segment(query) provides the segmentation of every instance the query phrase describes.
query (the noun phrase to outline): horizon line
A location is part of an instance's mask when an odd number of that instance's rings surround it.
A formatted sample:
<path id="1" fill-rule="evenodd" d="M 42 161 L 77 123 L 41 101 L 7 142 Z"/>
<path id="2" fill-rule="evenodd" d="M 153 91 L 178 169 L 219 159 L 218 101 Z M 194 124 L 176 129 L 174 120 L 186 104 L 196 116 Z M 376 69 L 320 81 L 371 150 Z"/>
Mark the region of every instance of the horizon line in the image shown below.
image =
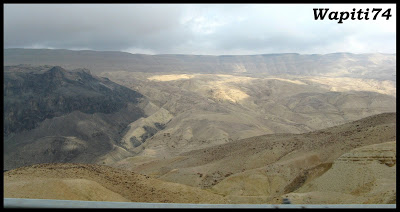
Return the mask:
<path id="1" fill-rule="evenodd" d="M 13 48 L 4 48 L 4 50 L 16 49 L 35 50 L 58 50 L 77 51 L 81 51 L 102 52 L 108 52 L 123 53 L 135 55 L 147 55 L 151 56 L 164 55 L 178 55 L 199 56 L 248 56 L 269 55 L 282 55 L 287 54 L 308 55 L 319 55 L 340 54 L 383 54 L 396 55 L 396 53 L 384 53 L 380 52 L 370 53 L 362 53 L 342 52 L 320 53 L 306 53 L 308 54 L 294 52 L 280 53 L 270 53 L 248 54 L 218 54 L 220 55 L 212 54 L 196 54 L 174 53 L 153 54 L 143 53 L 133 53 L 125 51 L 117 50 L 103 50 L 81 49 L 73 49 L 51 48 L 26 48 L 17 47 Z"/>

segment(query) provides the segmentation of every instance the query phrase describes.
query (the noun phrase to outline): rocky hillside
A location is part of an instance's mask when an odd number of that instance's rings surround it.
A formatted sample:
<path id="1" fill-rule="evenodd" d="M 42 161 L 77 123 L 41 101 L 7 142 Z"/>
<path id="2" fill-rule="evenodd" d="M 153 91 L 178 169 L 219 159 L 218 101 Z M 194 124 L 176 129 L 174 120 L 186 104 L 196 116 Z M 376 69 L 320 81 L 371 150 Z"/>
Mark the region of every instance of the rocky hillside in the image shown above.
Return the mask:
<path id="1" fill-rule="evenodd" d="M 130 88 L 136 90 L 144 95 L 153 103 L 154 108 L 160 108 L 149 121 L 140 120 L 130 125 L 132 127 L 121 142 L 126 143 L 132 139 L 136 146 L 135 151 L 140 151 L 149 156 L 164 157 L 228 142 L 235 140 L 268 134 L 283 133 L 303 133 L 318 130 L 353 121 L 376 114 L 396 111 L 395 85 L 377 81 L 372 82 L 353 79 L 345 80 L 341 78 L 330 79 L 315 77 L 253 77 L 222 74 L 162 74 L 131 72 L 108 72 L 101 75 Z M 162 128 L 155 127 L 156 123 L 163 124 Z M 133 146 L 128 143 L 126 147 Z"/>
<path id="2" fill-rule="evenodd" d="M 4 132 L 5 166 L 12 167 L 28 164 L 47 162 L 67 162 L 73 160 L 84 162 L 90 161 L 102 153 L 110 151 L 118 143 L 114 142 L 121 137 L 121 132 L 132 122 L 143 116 L 144 112 L 138 104 L 145 100 L 141 94 L 132 90 L 117 84 L 107 79 L 91 75 L 89 71 L 84 69 L 69 71 L 57 66 L 53 67 L 46 66 L 36 67 L 19 65 L 21 66 L 5 66 L 4 71 Z"/>
<path id="3" fill-rule="evenodd" d="M 303 134 L 280 134 L 259 136 L 212 147 L 192 151 L 172 158 L 158 159 L 137 156 L 123 160 L 114 164 L 114 168 L 102 165 L 65 163 L 41 164 L 18 168 L 4 173 L 4 196 L 11 198 L 67 199 L 101 201 L 165 202 L 184 203 L 215 203 L 280 204 L 283 198 L 288 198 L 295 204 L 395 204 L 396 197 L 396 113 L 387 113 L 373 116 L 335 127 Z"/>
<path id="4" fill-rule="evenodd" d="M 341 125 L 308 133 L 298 134 L 276 134 L 253 137 L 184 153 L 174 157 L 164 158 L 155 158 L 145 154 L 132 157 L 120 161 L 113 166 L 156 177 L 169 182 L 177 182 L 192 186 L 210 189 L 216 193 L 223 195 L 233 202 L 240 203 L 281 203 L 281 197 L 294 191 L 332 169 L 334 161 L 346 157 L 342 155 L 355 149 L 369 145 L 385 143 L 396 139 L 396 113 L 384 113 Z M 388 167 L 393 167 L 393 153 L 391 149 L 386 156 L 377 153 L 381 157 L 375 158 L 376 162 Z M 358 176 L 368 171 L 360 167 Z M 390 180 L 395 179 L 395 175 L 391 175 Z M 366 154 L 360 152 L 360 157 Z M 369 152 L 368 148 L 363 152 Z"/>
<path id="5" fill-rule="evenodd" d="M 175 183 L 164 182 L 153 178 L 128 171 L 109 167 L 91 164 L 70 164 L 42 164 L 19 168 L 4 173 L 4 197 L 11 198 L 57 199 L 66 200 L 105 201 L 132 202 L 175 203 L 208 203 L 220 204 L 228 202 L 221 196 L 196 188 Z"/>
<path id="6" fill-rule="evenodd" d="M 50 68 L 46 71 L 46 67 L 37 67 L 36 71 L 27 69 L 23 66 L 18 66 L 14 67 L 4 67 L 4 99 L 5 135 L 16 132 L 33 129 L 43 120 L 61 116 L 76 111 L 80 111 L 87 114 L 102 113 L 108 114 L 113 113 L 127 106 L 129 102 L 136 104 L 142 96 L 141 94 L 112 82 L 107 79 L 92 76 L 89 70 L 84 69 L 71 71 L 67 71 L 58 66 Z"/>
<path id="7" fill-rule="evenodd" d="M 290 198 L 294 204 L 330 204 L 345 203 L 352 204 L 356 203 L 361 204 L 396 204 L 396 141 L 382 143 L 370 145 L 358 148 L 344 154 L 334 161 L 332 168 L 316 179 L 304 185 L 292 193 L 285 195 L 286 198 Z"/>

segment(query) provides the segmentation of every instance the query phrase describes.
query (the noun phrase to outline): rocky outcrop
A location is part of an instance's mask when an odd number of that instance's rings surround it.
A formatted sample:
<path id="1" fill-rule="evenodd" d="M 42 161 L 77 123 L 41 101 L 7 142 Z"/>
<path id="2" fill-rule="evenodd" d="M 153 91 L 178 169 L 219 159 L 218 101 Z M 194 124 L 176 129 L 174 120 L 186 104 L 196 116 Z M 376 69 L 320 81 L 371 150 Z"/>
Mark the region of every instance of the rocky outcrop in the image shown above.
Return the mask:
<path id="1" fill-rule="evenodd" d="M 391 204 L 395 203 L 396 197 L 396 141 L 370 145 L 358 148 L 344 154 L 335 161 L 331 169 L 315 180 L 303 186 L 294 192 L 286 195 L 283 197 L 291 199 L 293 203 L 298 204 Z"/>
<path id="2" fill-rule="evenodd" d="M 347 163 L 366 165 L 370 164 L 375 163 L 383 164 L 389 167 L 396 165 L 396 142 L 389 142 L 389 143 L 369 145 L 369 146 L 358 148 L 343 155 L 335 161 L 336 164 Z"/>
<path id="3" fill-rule="evenodd" d="M 146 101 L 142 94 L 106 79 L 91 75 L 89 70 L 81 69 L 72 71 L 68 71 L 58 66 L 54 67 L 45 66 L 39 67 L 20 65 L 21 66 L 5 67 L 4 76 L 4 166 L 9 169 L 32 164 L 41 163 L 68 162 L 95 163 L 97 159 L 118 147 L 118 140 L 122 138 L 122 133 L 131 123 L 145 115 L 140 103 Z"/>
<path id="4" fill-rule="evenodd" d="M 143 96 L 139 93 L 117 84 L 107 79 L 96 77 L 90 74 L 89 70 L 81 69 L 80 70 L 68 71 L 58 66 L 52 67 L 46 70 L 46 67 L 37 67 L 36 70 L 29 69 L 29 73 L 24 65 L 15 67 L 5 67 L 4 78 L 4 135 L 33 129 L 43 120 L 64 115 L 75 111 L 79 111 L 90 114 L 97 113 L 114 113 L 127 106 L 128 102 L 137 103 Z M 143 112 L 137 111 L 139 115 Z"/>
<path id="5" fill-rule="evenodd" d="M 121 145 L 128 149 L 132 149 L 139 146 L 143 143 L 149 138 L 156 134 L 160 130 L 164 129 L 165 125 L 173 118 L 173 115 L 168 111 L 161 107 L 157 112 L 148 117 L 139 119 L 129 125 L 129 129 L 124 135 L 124 136 L 121 140 Z"/>

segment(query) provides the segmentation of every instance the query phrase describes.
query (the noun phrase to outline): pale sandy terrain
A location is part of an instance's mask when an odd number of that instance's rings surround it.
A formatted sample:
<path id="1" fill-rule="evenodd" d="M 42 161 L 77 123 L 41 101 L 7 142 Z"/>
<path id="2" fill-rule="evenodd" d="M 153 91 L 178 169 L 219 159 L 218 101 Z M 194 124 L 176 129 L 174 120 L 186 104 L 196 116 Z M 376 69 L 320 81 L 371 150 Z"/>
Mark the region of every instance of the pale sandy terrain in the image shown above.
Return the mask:
<path id="1" fill-rule="evenodd" d="M 180 74 L 181 75 L 171 74 L 169 75 L 156 75 L 148 78 L 149 80 L 162 81 L 170 81 L 184 79 L 189 79 L 193 77 L 194 77 L 194 75 Z"/>
<path id="2" fill-rule="evenodd" d="M 357 91 L 371 91 L 389 95 L 396 96 L 396 84 L 394 81 L 384 80 L 386 81 L 381 81 L 370 79 L 361 79 L 345 77 L 308 77 L 302 79 L 305 81 L 326 85 L 331 91 L 348 91 L 352 90 Z"/>
<path id="3" fill-rule="evenodd" d="M 200 189 L 187 186 L 181 184 L 165 182 L 128 171 L 109 167 L 91 164 L 42 164 L 20 168 L 4 173 L 4 197 L 9 198 L 59 199 L 74 200 L 101 201 L 119 201 L 142 202 L 160 202 L 191 203 L 226 203 L 226 200 L 221 196 Z"/>
<path id="4" fill-rule="evenodd" d="M 211 77 L 212 80 L 205 82 L 199 90 L 210 97 L 217 100 L 224 100 L 232 102 L 237 102 L 246 98 L 249 97 L 246 93 L 239 89 L 235 86 L 231 85 L 231 83 L 248 83 L 256 78 L 240 76 L 217 74 L 171 74 L 169 75 L 155 75 L 147 78 L 148 80 L 155 81 L 172 81 L 185 79 L 200 78 L 207 78 Z"/>
<path id="5" fill-rule="evenodd" d="M 153 122 L 166 123 L 165 128 L 159 130 L 139 147 L 133 148 L 129 142 L 132 137 L 138 138 L 146 133 L 142 120 L 130 124 L 130 129 L 121 141 L 129 151 L 139 152 L 141 156 L 152 157 L 165 157 L 189 151 L 226 143 L 235 140 L 267 134 L 282 133 L 303 133 L 326 128 L 345 123 L 376 114 L 395 111 L 395 96 L 391 95 L 395 89 L 395 83 L 387 81 L 377 81 L 362 79 L 358 79 L 312 76 L 305 78 L 294 76 L 278 76 L 218 74 L 169 74 L 129 72 L 115 72 L 103 73 L 102 75 L 114 81 L 136 90 L 148 97 L 153 106 L 153 113 L 158 113 L 156 107 L 164 114 L 166 110 L 171 118 L 167 123 L 163 118 L 152 119 Z M 151 127 L 153 124 L 144 124 Z M 370 93 L 365 91 L 375 91 Z"/>
<path id="6" fill-rule="evenodd" d="M 290 198 L 294 204 L 347 204 L 370 203 L 381 204 L 394 203 L 396 192 L 396 151 L 396 113 L 386 113 L 365 118 L 357 121 L 326 129 L 302 134 L 276 134 L 253 137 L 183 153 L 177 156 L 161 158 L 146 154 L 125 158 L 113 164 L 114 168 L 107 166 L 83 164 L 43 164 L 19 168 L 4 173 L 4 197 L 26 198 L 67 199 L 109 201 L 200 203 L 245 203 L 254 204 L 265 203 L 278 204 L 282 202 L 282 198 Z"/>
<path id="7" fill-rule="evenodd" d="M 165 181 L 175 182 L 206 189 L 210 189 L 214 192 L 222 195 L 236 203 L 280 203 L 282 195 L 293 192 L 306 183 L 312 182 L 331 168 L 334 161 L 342 155 L 356 148 L 390 141 L 396 139 L 396 122 L 395 113 L 389 113 L 370 117 L 354 122 L 310 133 L 300 134 L 279 134 L 260 136 L 240 140 L 183 153 L 177 156 L 160 159 L 153 155 L 147 154 L 127 158 L 116 163 L 113 166 L 152 176 Z M 395 175 L 390 175 L 391 180 L 395 179 Z"/>
<path id="8" fill-rule="evenodd" d="M 290 198 L 294 203 L 301 204 L 336 204 L 340 203 L 347 204 L 379 204 L 386 203 L 395 204 L 396 198 L 396 141 L 370 145 L 358 148 L 344 154 L 334 161 L 332 168 L 321 176 L 311 182 L 304 185 L 300 188 L 292 193 L 286 194 L 285 197 Z"/>

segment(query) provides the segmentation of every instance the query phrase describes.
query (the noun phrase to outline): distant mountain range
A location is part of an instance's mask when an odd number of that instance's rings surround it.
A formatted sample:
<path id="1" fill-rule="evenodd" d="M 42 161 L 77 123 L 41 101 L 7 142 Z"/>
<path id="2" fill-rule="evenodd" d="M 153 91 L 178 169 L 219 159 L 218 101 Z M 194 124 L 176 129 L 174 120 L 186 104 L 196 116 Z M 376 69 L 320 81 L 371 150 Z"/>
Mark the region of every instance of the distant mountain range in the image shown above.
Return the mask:
<path id="1" fill-rule="evenodd" d="M 315 54 L 303 55 L 294 53 L 280 54 L 244 55 L 222 55 L 218 56 L 202 55 L 184 55 L 172 54 L 156 55 L 132 54 L 123 52 L 107 51 L 99 51 L 83 50 L 79 51 L 58 49 L 4 49 L 4 65 L 11 65 L 25 64 L 38 65 L 57 65 L 67 69 L 86 68 L 96 73 L 115 71 L 180 73 L 181 72 L 190 73 L 232 73 L 244 75 L 260 74 L 267 75 L 299 75 L 303 76 L 318 75 L 324 75 L 346 77 L 352 77 L 395 81 L 396 75 L 396 54 L 355 54 L 349 53 Z"/>

